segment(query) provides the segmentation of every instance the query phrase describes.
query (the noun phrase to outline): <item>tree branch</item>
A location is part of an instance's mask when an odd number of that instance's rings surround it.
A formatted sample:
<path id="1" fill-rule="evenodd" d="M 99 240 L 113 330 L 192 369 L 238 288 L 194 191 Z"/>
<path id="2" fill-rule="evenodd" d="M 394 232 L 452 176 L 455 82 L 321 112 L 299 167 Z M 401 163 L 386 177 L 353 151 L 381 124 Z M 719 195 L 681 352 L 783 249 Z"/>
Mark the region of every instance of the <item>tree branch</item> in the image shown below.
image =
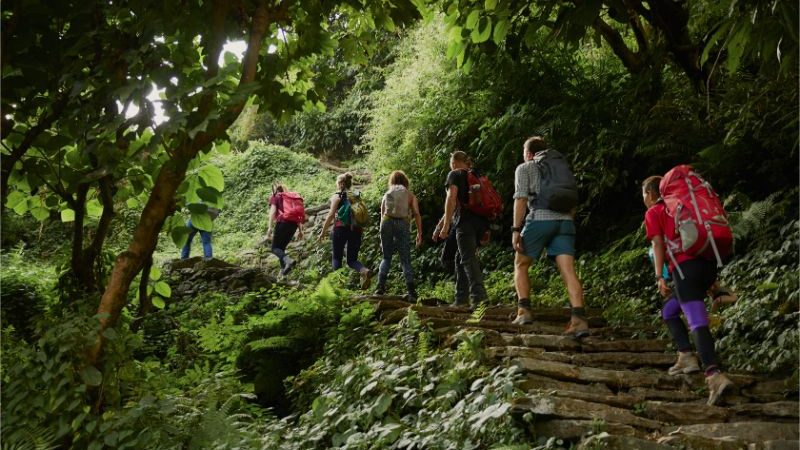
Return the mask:
<path id="1" fill-rule="evenodd" d="M 601 34 L 601 35 L 611 48 L 614 53 L 618 56 L 630 73 L 635 74 L 642 72 L 645 66 L 641 53 L 635 53 L 628 48 L 620 34 L 614 29 L 599 17 L 598 17 L 592 25 L 595 30 Z"/>

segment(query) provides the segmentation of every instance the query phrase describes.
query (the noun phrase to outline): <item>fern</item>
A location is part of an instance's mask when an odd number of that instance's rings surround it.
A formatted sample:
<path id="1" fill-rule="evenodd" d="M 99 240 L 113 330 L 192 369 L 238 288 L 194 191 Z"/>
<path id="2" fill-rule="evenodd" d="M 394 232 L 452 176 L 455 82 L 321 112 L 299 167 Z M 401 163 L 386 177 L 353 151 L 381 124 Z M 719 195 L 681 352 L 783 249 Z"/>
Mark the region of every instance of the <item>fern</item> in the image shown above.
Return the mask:
<path id="1" fill-rule="evenodd" d="M 485 303 L 481 303 L 472 313 L 470 317 L 466 322 L 472 324 L 479 323 L 484 317 L 487 310 L 487 306 Z"/>
<path id="2" fill-rule="evenodd" d="M 35 426 L 26 427 L 10 432 L 5 428 L 2 433 L 3 439 L 3 450 L 51 450 L 58 447 L 56 433 L 53 429 L 40 425 L 33 425 Z"/>
<path id="3" fill-rule="evenodd" d="M 762 201 L 752 202 L 746 210 L 730 212 L 729 217 L 735 239 L 739 240 L 743 240 L 753 236 L 758 231 L 764 228 L 764 225 L 770 216 L 774 214 L 776 205 L 776 200 L 780 193 L 773 193 Z"/>

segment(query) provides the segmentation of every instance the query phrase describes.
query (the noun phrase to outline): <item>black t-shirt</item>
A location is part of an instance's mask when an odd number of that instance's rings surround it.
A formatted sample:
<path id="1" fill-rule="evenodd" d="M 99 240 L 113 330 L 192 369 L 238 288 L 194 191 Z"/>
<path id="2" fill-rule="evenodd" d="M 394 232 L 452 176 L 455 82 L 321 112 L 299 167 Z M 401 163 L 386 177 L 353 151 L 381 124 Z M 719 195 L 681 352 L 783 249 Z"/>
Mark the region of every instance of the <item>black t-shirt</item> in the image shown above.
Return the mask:
<path id="1" fill-rule="evenodd" d="M 456 169 L 448 173 L 445 185 L 446 189 L 448 189 L 452 186 L 456 186 L 458 190 L 457 204 L 453 220 L 453 226 L 458 226 L 462 218 L 465 220 L 473 215 L 462 205 L 467 205 L 469 201 L 469 195 L 468 172 L 463 169 Z"/>

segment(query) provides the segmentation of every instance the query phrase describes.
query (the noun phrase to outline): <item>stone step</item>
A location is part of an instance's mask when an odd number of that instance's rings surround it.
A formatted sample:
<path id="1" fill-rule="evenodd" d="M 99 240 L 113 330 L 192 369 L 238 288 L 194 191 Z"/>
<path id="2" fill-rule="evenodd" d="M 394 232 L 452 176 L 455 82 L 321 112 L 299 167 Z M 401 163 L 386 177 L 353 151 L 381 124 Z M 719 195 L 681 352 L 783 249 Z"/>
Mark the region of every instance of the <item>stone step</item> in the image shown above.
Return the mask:
<path id="1" fill-rule="evenodd" d="M 582 438 L 590 434 L 598 434 L 602 432 L 607 432 L 613 435 L 628 436 L 643 438 L 648 434 L 647 432 L 628 425 L 596 420 L 566 419 L 555 419 L 551 420 L 536 420 L 532 424 L 528 424 L 528 428 L 533 436 L 554 437 L 560 439 L 577 442 Z"/>
<path id="2" fill-rule="evenodd" d="M 527 374 L 523 380 L 518 383 L 517 387 L 526 392 L 536 391 L 545 393 L 562 391 L 567 392 L 579 392 L 598 395 L 613 395 L 613 393 L 606 385 L 598 383 L 590 384 L 584 384 L 574 383 L 567 381 L 562 381 L 534 374 Z"/>
<path id="3" fill-rule="evenodd" d="M 519 414 L 531 413 L 537 416 L 552 417 L 563 419 L 590 419 L 626 425 L 649 430 L 659 430 L 665 425 L 661 422 L 637 416 L 626 409 L 614 407 L 608 405 L 563 397 L 557 397 L 539 394 L 530 394 L 526 397 L 515 400 L 512 404 L 512 412 Z"/>
<path id="4" fill-rule="evenodd" d="M 505 347 L 493 347 L 488 349 L 491 356 L 496 358 L 509 357 L 532 357 L 545 360 L 593 367 L 606 368 L 610 367 L 628 369 L 642 367 L 667 367 L 673 365 L 676 358 L 674 354 L 669 354 L 654 352 L 616 352 L 594 353 L 577 353 L 573 354 L 561 352 L 550 352 L 543 348 L 515 346 L 507 346 Z"/>
<path id="5" fill-rule="evenodd" d="M 580 442 L 575 450 L 595 450 L 599 449 L 608 450 L 676 450 L 676 448 L 671 446 L 631 436 L 619 435 L 606 433 L 602 433 L 597 435 L 588 437 Z"/>
<path id="6" fill-rule="evenodd" d="M 683 425 L 664 429 L 665 435 L 688 435 L 709 438 L 718 438 L 729 437 L 751 443 L 758 443 L 768 441 L 797 441 L 800 437 L 797 422 L 784 423 L 780 422 L 758 421 L 739 421 L 741 422 Z"/>
<path id="7" fill-rule="evenodd" d="M 513 361 L 526 372 L 557 379 L 583 383 L 601 383 L 606 385 L 614 391 L 618 391 L 621 388 L 643 387 L 675 389 L 680 387 L 684 381 L 680 378 L 668 376 L 665 372 L 656 373 L 627 370 L 612 370 L 578 366 L 571 364 L 528 358 L 517 358 Z"/>
<path id="8" fill-rule="evenodd" d="M 724 422 L 728 420 L 732 413 L 725 408 L 706 405 L 704 400 L 693 402 L 679 402 L 647 401 L 643 403 L 642 415 L 651 419 L 673 424 L 686 424 L 713 423 Z"/>
<path id="9" fill-rule="evenodd" d="M 730 408 L 739 416 L 748 417 L 768 417 L 792 419 L 796 419 L 800 418 L 800 404 L 796 401 L 779 401 L 767 403 L 748 403 L 736 405 Z"/>
<path id="10" fill-rule="evenodd" d="M 543 348 L 548 350 L 573 351 L 586 353 L 599 352 L 624 352 L 639 353 L 646 352 L 665 353 L 670 341 L 651 339 L 646 340 L 632 339 L 617 339 L 611 340 L 592 337 L 577 339 L 570 337 L 545 334 L 513 334 L 507 333 L 503 335 L 507 345 Z"/>

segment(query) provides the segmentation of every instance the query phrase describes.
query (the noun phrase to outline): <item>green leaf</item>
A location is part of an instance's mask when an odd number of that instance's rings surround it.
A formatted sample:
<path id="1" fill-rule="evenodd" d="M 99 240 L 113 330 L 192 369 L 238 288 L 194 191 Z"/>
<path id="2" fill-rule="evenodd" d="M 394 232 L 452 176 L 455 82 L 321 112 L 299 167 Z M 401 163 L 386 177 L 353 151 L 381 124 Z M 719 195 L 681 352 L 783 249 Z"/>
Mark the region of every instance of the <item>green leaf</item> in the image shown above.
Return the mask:
<path id="1" fill-rule="evenodd" d="M 151 268 L 148 276 L 150 280 L 155 281 L 159 280 L 162 276 L 162 272 L 157 267 L 151 266 Z"/>
<path id="2" fill-rule="evenodd" d="M 221 199 L 221 195 L 219 191 L 212 187 L 200 187 L 196 192 L 199 198 L 204 201 L 212 205 L 217 205 Z"/>
<path id="3" fill-rule="evenodd" d="M 98 199 L 93 199 L 88 201 L 86 205 L 86 209 L 87 215 L 93 218 L 99 218 L 102 214 L 103 210 L 103 206 Z"/>
<path id="4" fill-rule="evenodd" d="M 169 285 L 165 282 L 163 281 L 158 281 L 155 285 L 155 289 L 156 293 L 165 298 L 170 298 L 171 296 L 171 289 Z"/>
<path id="5" fill-rule="evenodd" d="M 35 219 L 39 221 L 43 221 L 48 218 L 49 218 L 49 210 L 43 207 L 39 206 L 33 208 L 31 208 L 30 211 L 32 215 Z"/>
<path id="6" fill-rule="evenodd" d="M 475 9 L 468 16 L 465 23 L 465 28 L 469 30 L 473 30 L 478 23 L 480 19 L 480 10 Z"/>
<path id="7" fill-rule="evenodd" d="M 472 42 L 476 44 L 486 42 L 490 38 L 492 29 L 492 20 L 488 17 L 481 18 L 481 19 L 478 27 L 472 30 L 471 36 Z"/>
<path id="8" fill-rule="evenodd" d="M 224 177 L 220 169 L 215 166 L 211 165 L 207 165 L 200 169 L 199 174 L 200 178 L 204 181 L 206 185 L 214 188 L 220 192 L 224 192 Z"/>
<path id="9" fill-rule="evenodd" d="M 65 223 L 72 222 L 75 220 L 75 211 L 71 209 L 66 209 L 61 211 L 61 221 Z"/>
<path id="10" fill-rule="evenodd" d="M 213 231 L 213 223 L 210 215 L 206 212 L 203 213 L 192 213 L 191 216 L 192 225 L 197 229 L 210 232 Z"/>
<path id="11" fill-rule="evenodd" d="M 462 33 L 462 27 L 458 26 L 454 26 L 448 31 L 448 36 L 451 41 L 460 41 L 462 37 L 461 35 Z"/>
<path id="12" fill-rule="evenodd" d="M 394 396 L 386 393 L 379 396 L 372 408 L 372 412 L 375 417 L 382 417 L 388 409 L 392 402 Z"/>
<path id="13" fill-rule="evenodd" d="M 118 335 L 114 329 L 112 328 L 108 328 L 103 332 L 103 336 L 107 339 L 111 340 L 115 339 Z"/>
<path id="14" fill-rule="evenodd" d="M 214 150 L 215 150 L 221 154 L 228 154 L 230 153 L 231 145 L 229 141 L 223 141 L 214 144 Z"/>
<path id="15" fill-rule="evenodd" d="M 95 367 L 90 365 L 84 368 L 80 373 L 81 378 L 83 379 L 84 383 L 90 386 L 99 386 L 102 382 L 102 373 Z"/>
<path id="16" fill-rule="evenodd" d="M 150 300 L 155 308 L 160 309 L 164 309 L 166 305 L 164 300 L 160 297 L 154 297 Z"/>
<path id="17" fill-rule="evenodd" d="M 496 8 L 498 1 L 499 0 L 485 0 L 485 5 L 484 3 L 485 9 L 485 10 L 490 11 L 494 10 Z"/>
<path id="18" fill-rule="evenodd" d="M 176 226 L 171 230 L 170 234 L 173 241 L 178 248 L 183 247 L 188 239 L 188 235 L 190 230 L 184 226 Z"/>
<path id="19" fill-rule="evenodd" d="M 494 28 L 492 40 L 498 45 L 504 42 L 504 41 L 509 29 L 509 20 L 504 19 L 497 22 Z"/>
<path id="20" fill-rule="evenodd" d="M 21 203 L 26 202 L 28 196 L 19 191 L 12 191 L 8 196 L 6 200 L 6 207 L 10 209 L 14 209 Z M 26 209 L 27 211 L 27 206 Z"/>

